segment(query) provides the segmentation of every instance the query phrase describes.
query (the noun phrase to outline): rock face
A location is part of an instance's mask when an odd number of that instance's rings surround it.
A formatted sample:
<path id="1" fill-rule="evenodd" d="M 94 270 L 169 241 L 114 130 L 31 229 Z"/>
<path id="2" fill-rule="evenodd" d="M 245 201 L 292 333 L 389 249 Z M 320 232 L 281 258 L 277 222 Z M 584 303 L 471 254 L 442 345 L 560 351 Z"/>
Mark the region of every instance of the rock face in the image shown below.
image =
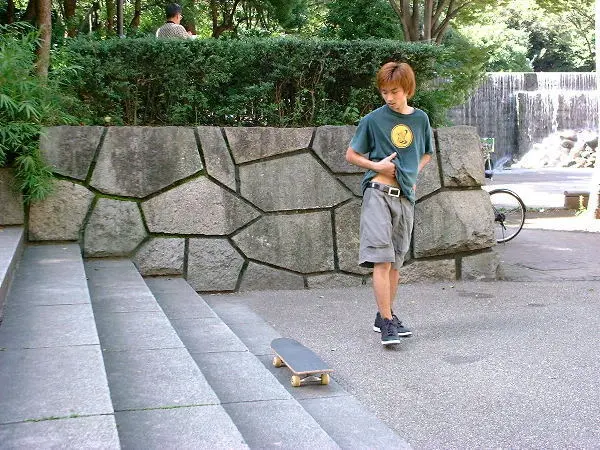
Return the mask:
<path id="1" fill-rule="evenodd" d="M 233 128 L 224 128 L 235 162 L 239 164 L 264 158 L 309 148 L 313 132 L 313 128 L 282 128 L 262 127 L 250 128 L 237 127 Z"/>
<path id="2" fill-rule="evenodd" d="M 327 212 L 309 213 L 288 215 L 266 216 L 251 225 L 234 237 L 234 241 L 246 256 L 251 259 L 260 261 L 301 273 L 307 273 L 334 270 L 333 238 L 332 233 L 331 214 Z"/>
<path id="3" fill-rule="evenodd" d="M 245 224 L 257 217 L 259 213 L 233 194 L 204 177 L 200 177 L 157 196 L 143 203 L 142 207 L 150 231 L 154 233 L 179 234 L 214 235 L 228 235 Z"/>
<path id="4" fill-rule="evenodd" d="M 442 182 L 444 186 L 458 186 L 462 187 L 481 186 L 484 181 L 484 161 L 483 154 L 481 150 L 481 142 L 474 127 L 464 126 L 455 126 L 436 130 L 438 149 L 442 166 L 443 177 Z"/>
<path id="5" fill-rule="evenodd" d="M 182 238 L 166 238 L 158 237 L 149 239 L 138 249 L 133 260 L 139 271 L 144 276 L 175 275 L 183 275 L 184 266 L 185 240 Z"/>
<path id="6" fill-rule="evenodd" d="M 100 198 L 97 202 L 85 229 L 83 242 L 84 256 L 91 257 L 120 256 L 129 256 L 134 250 L 146 237 L 146 233 L 138 206 L 135 202 Z"/>
<path id="7" fill-rule="evenodd" d="M 304 153 L 283 158 L 245 165 L 240 168 L 241 195 L 264 211 L 276 211 L 306 209 L 323 208 L 331 207 L 351 198 L 352 194 L 323 168 L 310 154 Z"/>
<path id="8" fill-rule="evenodd" d="M 103 193 L 127 197 L 143 198 L 193 174 L 203 169 L 193 130 L 181 127 L 110 127 L 107 133 L 94 170 L 90 185 Z"/>
<path id="9" fill-rule="evenodd" d="M 0 168 L 0 225 L 20 225 L 24 223 L 24 219 L 23 198 L 16 188 L 15 184 L 14 171 L 8 168 Z"/>
<path id="10" fill-rule="evenodd" d="M 86 179 L 87 175 L 95 154 L 105 130 L 105 127 L 95 126 L 74 127 L 68 126 L 57 126 L 45 130 L 41 137 L 40 144 L 40 150 L 45 160 L 53 169 L 55 173 L 82 181 Z"/>
<path id="11" fill-rule="evenodd" d="M 235 290 L 239 275 L 244 263 L 244 259 L 226 239 L 190 238 L 189 248 L 188 271 L 188 281 L 193 288 L 198 291 L 231 291 Z"/>
<path id="12" fill-rule="evenodd" d="M 94 197 L 93 193 L 81 185 L 69 181 L 57 180 L 54 184 L 54 190 L 53 195 L 43 201 L 31 204 L 29 212 L 29 239 L 33 241 L 64 240 L 77 241 L 80 237 L 81 228 Z"/>
<path id="13" fill-rule="evenodd" d="M 53 195 L 29 208 L 28 234 L 31 240 L 79 240 L 86 257 L 130 257 L 144 276 L 167 275 L 183 276 L 200 292 L 354 286 L 369 285 L 371 270 L 358 267 L 361 170 L 345 162 L 345 153 L 356 127 L 325 126 L 312 129 L 242 128 L 59 127 L 48 129 L 42 145 L 60 178 Z M 437 154 L 419 176 L 412 246 L 401 274 L 401 282 L 465 279 L 494 279 L 500 273 L 494 246 L 493 221 L 489 196 L 480 186 L 483 181 L 483 162 L 478 138 L 472 126 L 436 129 Z M 0 210 L 4 221 L 24 221 L 21 201 L 8 195 L 9 171 L 0 169 Z"/>
<path id="14" fill-rule="evenodd" d="M 206 127 L 198 127 L 198 134 L 204 159 L 206 166 L 207 174 L 211 176 L 232 190 L 236 191 L 235 166 L 220 128 L 204 126 Z"/>
<path id="15" fill-rule="evenodd" d="M 486 192 L 482 190 L 473 190 L 471 191 L 449 191 L 443 192 L 418 204 L 415 209 L 415 219 L 413 236 L 414 256 L 417 258 L 443 255 L 492 247 L 495 243 L 493 224 L 493 212 L 489 198 Z"/>

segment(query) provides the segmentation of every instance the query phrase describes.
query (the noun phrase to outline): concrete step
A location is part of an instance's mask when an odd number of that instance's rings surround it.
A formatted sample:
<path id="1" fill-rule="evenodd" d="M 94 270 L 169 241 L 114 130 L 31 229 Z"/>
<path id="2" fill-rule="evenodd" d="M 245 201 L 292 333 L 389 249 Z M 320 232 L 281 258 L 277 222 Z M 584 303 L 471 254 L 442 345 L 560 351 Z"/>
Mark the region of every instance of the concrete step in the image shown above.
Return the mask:
<path id="1" fill-rule="evenodd" d="M 343 389 L 335 380 L 335 371 L 332 375 L 330 384 L 326 386 L 317 385 L 308 385 L 297 388 L 291 387 L 289 370 L 285 368 L 277 368 L 272 365 L 273 354 L 269 344 L 273 339 L 282 336 L 270 325 L 241 300 L 237 303 L 217 295 L 210 295 L 205 299 L 211 308 L 263 364 L 265 368 L 273 374 L 287 390 L 341 448 L 364 449 L 384 448 L 405 449 L 412 448 L 406 441 L 375 416 L 375 414 L 360 404 L 355 397 Z M 326 360 L 326 355 L 319 355 Z"/>
<path id="2" fill-rule="evenodd" d="M 311 416 L 248 349 L 244 343 L 232 332 L 185 280 L 178 278 L 162 278 L 146 278 L 146 282 L 187 348 L 219 398 L 221 403 L 239 429 L 250 448 L 326 449 L 339 447 Z"/>
<path id="3" fill-rule="evenodd" d="M 122 448 L 164 449 L 169 448 L 248 448 L 242 436 L 174 329 L 134 265 L 128 260 L 89 260 L 85 262 L 85 267 L 112 399 L 114 406 L 120 441 Z"/>
<path id="4" fill-rule="evenodd" d="M 3 309 L 11 282 L 13 278 L 15 270 L 23 252 L 24 244 L 24 231 L 23 227 L 4 227 L 0 226 L 0 325 L 3 317 Z"/>
<path id="5" fill-rule="evenodd" d="M 0 444 L 1 448 L 95 448 L 116 449 L 120 448 L 113 408 L 108 387 L 107 379 L 89 295 L 79 246 L 74 244 L 26 246 L 16 272 L 5 303 L 4 320 L 0 329 Z"/>

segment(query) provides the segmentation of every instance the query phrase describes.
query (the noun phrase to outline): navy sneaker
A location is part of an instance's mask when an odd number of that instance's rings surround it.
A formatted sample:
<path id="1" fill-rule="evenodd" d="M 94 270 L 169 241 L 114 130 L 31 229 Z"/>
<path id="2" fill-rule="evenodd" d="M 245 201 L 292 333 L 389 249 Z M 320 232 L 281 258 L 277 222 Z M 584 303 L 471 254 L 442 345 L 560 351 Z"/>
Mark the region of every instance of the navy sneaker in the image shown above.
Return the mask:
<path id="1" fill-rule="evenodd" d="M 400 340 L 398 336 L 398 332 L 396 327 L 394 324 L 393 320 L 387 319 L 382 319 L 381 334 L 381 341 L 382 345 L 400 344 Z"/>
<path id="2" fill-rule="evenodd" d="M 411 330 L 402 325 L 402 323 L 395 314 L 392 313 L 392 320 L 398 331 L 398 337 L 409 337 L 413 334 Z M 381 329 L 383 320 L 379 312 L 377 312 L 373 329 L 376 332 L 381 332 Z"/>

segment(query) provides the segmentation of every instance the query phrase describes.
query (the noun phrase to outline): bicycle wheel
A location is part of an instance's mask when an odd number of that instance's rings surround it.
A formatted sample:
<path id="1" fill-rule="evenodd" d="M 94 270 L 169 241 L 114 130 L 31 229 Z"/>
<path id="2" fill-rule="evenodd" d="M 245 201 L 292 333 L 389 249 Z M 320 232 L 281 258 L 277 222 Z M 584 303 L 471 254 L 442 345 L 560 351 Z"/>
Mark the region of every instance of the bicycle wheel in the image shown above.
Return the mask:
<path id="1" fill-rule="evenodd" d="M 495 238 L 498 243 L 506 242 L 512 239 L 518 235 L 522 228 L 525 220 L 526 210 L 524 203 L 518 195 L 510 190 L 501 188 L 492 190 L 489 193 L 494 213 L 494 218 Z"/>

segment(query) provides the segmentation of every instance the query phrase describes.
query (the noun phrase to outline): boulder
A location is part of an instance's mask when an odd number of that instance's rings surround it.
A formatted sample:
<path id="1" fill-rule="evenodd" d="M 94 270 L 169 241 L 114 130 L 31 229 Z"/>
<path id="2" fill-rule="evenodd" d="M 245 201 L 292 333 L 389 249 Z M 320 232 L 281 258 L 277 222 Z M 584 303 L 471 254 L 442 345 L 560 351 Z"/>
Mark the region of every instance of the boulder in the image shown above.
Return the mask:
<path id="1" fill-rule="evenodd" d="M 143 244 L 137 251 L 133 261 L 140 273 L 144 276 L 179 275 L 183 274 L 184 263 L 185 241 L 183 238 L 170 238 L 156 237 L 150 239 Z"/>
<path id="2" fill-rule="evenodd" d="M 22 225 L 24 222 L 24 216 L 23 197 L 16 187 L 16 184 L 14 176 L 14 170 L 9 168 L 0 168 L 0 225 Z"/>
<path id="3" fill-rule="evenodd" d="M 226 239 L 191 238 L 189 242 L 189 250 L 187 274 L 187 282 L 197 291 L 232 291 L 236 289 L 237 284 L 240 272 L 244 264 L 244 259 Z"/>
<path id="4" fill-rule="evenodd" d="M 29 240 L 36 241 L 75 241 L 80 239 L 81 228 L 94 197 L 93 193 L 83 186 L 70 181 L 62 180 L 55 180 L 53 193 L 43 201 L 32 203 L 29 210 L 29 221 L 28 225 L 29 233 Z"/>
<path id="5" fill-rule="evenodd" d="M 357 199 L 335 209 L 335 229 L 339 268 L 346 272 L 361 274 L 366 274 L 371 273 L 372 269 L 363 268 L 358 265 L 358 259 L 360 239 L 359 233 L 360 229 L 361 200 Z"/>
<path id="6" fill-rule="evenodd" d="M 363 285 L 363 277 L 359 276 L 337 273 L 331 273 L 329 274 L 316 275 L 307 277 L 308 288 L 313 289 L 325 289 L 334 288 L 355 287 L 359 287 Z"/>
<path id="7" fill-rule="evenodd" d="M 314 151 L 325 164 L 335 173 L 359 173 L 364 171 L 362 169 L 347 162 L 345 156 L 350 142 L 356 130 L 356 126 L 328 126 L 320 126 L 316 129 L 312 147 Z"/>
<path id="8" fill-rule="evenodd" d="M 147 234 L 143 223 L 138 204 L 131 201 L 123 201 L 101 197 L 96 204 L 85 228 L 83 244 L 85 257 L 106 257 L 129 256 L 145 238 Z"/>
<path id="9" fill-rule="evenodd" d="M 287 289 L 294 290 L 304 289 L 304 280 L 302 276 L 256 263 L 250 262 L 246 270 L 243 275 L 242 281 L 240 287 L 240 291 L 260 290 L 281 289 Z"/>
<path id="10" fill-rule="evenodd" d="M 198 172 L 203 168 L 193 129 L 182 127 L 110 127 L 107 132 L 90 183 L 92 187 L 106 194 L 127 197 L 144 198 Z"/>
<path id="11" fill-rule="evenodd" d="M 454 191 L 441 192 L 417 204 L 415 208 L 415 221 L 413 234 L 414 256 L 418 258 L 470 251 L 492 247 L 495 243 L 493 223 L 493 212 L 488 192 L 480 190 Z"/>
<path id="12" fill-rule="evenodd" d="M 165 192 L 142 203 L 142 209 L 147 222 L 149 231 L 153 233 L 212 235 L 227 235 L 240 228 L 250 221 L 259 216 L 259 212 L 235 195 L 205 177 L 202 176 Z"/>
<path id="13" fill-rule="evenodd" d="M 331 207 L 351 198 L 352 194 L 317 162 L 310 153 L 303 153 L 276 159 L 243 165 L 239 170 L 241 188 L 240 192 L 242 196 L 264 211 L 274 211 Z"/>
<path id="14" fill-rule="evenodd" d="M 197 129 L 206 167 L 206 173 L 234 191 L 236 190 L 235 167 L 220 128 L 216 127 L 202 126 Z"/>
<path id="15" fill-rule="evenodd" d="M 442 281 L 451 281 L 456 280 L 456 267 L 455 258 L 450 259 L 434 260 L 413 260 L 409 263 L 404 265 L 400 270 L 400 284 L 423 282 Z"/>
<path id="16" fill-rule="evenodd" d="M 440 128 L 435 131 L 437 141 L 437 151 L 439 152 L 442 169 L 444 186 L 461 187 L 468 187 L 479 186 L 484 183 L 484 159 L 481 147 L 481 142 L 475 127 L 467 126 L 453 126 L 455 127 Z"/>
<path id="17" fill-rule="evenodd" d="M 55 173 L 82 181 L 86 179 L 95 154 L 101 140 L 101 138 L 106 128 L 99 126 L 57 126 L 44 129 L 40 139 L 40 148 L 43 158 L 52 168 Z"/>
<path id="18" fill-rule="evenodd" d="M 299 150 L 309 148 L 314 129 L 312 128 L 285 128 L 263 127 L 226 127 L 225 131 L 234 160 L 238 164 Z"/>
<path id="19" fill-rule="evenodd" d="M 331 215 L 329 211 L 296 214 L 264 216 L 233 237 L 234 242 L 247 258 L 302 273 L 308 273 L 334 270 L 333 241 Z"/>
<path id="20" fill-rule="evenodd" d="M 416 193 L 417 201 L 422 198 L 429 195 L 438 190 L 442 187 L 439 172 L 439 168 L 437 156 L 435 153 L 431 160 L 423 169 L 419 175 L 417 181 Z"/>
<path id="21" fill-rule="evenodd" d="M 493 281 L 501 278 L 500 261 L 499 255 L 493 249 L 485 252 L 461 257 L 461 280 L 480 280 Z"/>

